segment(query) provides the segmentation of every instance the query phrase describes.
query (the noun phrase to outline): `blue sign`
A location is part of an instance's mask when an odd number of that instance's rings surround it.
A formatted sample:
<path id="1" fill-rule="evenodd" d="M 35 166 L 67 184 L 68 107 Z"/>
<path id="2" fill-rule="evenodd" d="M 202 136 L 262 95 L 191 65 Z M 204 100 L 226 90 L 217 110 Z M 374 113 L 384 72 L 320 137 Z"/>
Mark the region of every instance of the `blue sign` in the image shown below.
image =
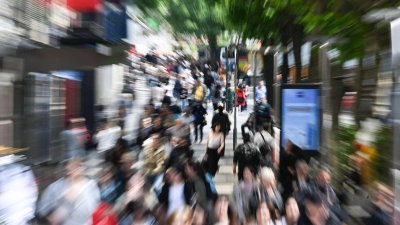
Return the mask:
<path id="1" fill-rule="evenodd" d="M 52 75 L 62 78 L 70 80 L 82 81 L 82 72 L 70 70 L 64 70 L 62 71 L 54 71 L 53 70 Z"/>
<path id="2" fill-rule="evenodd" d="M 282 87 L 281 97 L 282 101 L 281 115 L 282 129 L 281 143 L 283 147 L 289 141 L 298 146 L 303 150 L 319 150 L 320 142 L 320 102 L 319 104 L 320 91 L 318 86 L 314 85 L 313 88 L 302 88 L 298 85 L 296 88 L 285 86 Z"/>
<path id="3" fill-rule="evenodd" d="M 103 37 L 108 41 L 119 41 L 122 39 L 127 37 L 127 19 L 126 12 L 125 8 L 115 5 L 109 4 L 105 4 L 104 18 L 103 22 L 104 30 Z"/>

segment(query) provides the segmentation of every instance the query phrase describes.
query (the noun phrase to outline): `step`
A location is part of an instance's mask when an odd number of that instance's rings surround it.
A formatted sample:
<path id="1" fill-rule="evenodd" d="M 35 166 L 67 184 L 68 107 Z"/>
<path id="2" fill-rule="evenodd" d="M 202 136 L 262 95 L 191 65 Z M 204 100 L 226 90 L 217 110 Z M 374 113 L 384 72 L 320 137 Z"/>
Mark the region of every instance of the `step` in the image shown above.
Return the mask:
<path id="1" fill-rule="evenodd" d="M 233 184 L 225 183 L 221 184 L 216 184 L 215 186 L 219 195 L 228 195 L 228 196 L 232 193 L 233 189 Z"/>
<path id="2" fill-rule="evenodd" d="M 84 163 L 86 167 L 94 167 L 99 166 L 104 163 L 104 160 L 99 158 L 93 158 L 91 159 L 90 159 Z"/>
<path id="3" fill-rule="evenodd" d="M 232 184 L 236 182 L 237 182 L 237 175 L 233 175 L 230 171 L 230 173 L 220 173 L 218 172 L 214 178 L 214 182 L 218 184 L 219 183 L 232 183 Z"/>

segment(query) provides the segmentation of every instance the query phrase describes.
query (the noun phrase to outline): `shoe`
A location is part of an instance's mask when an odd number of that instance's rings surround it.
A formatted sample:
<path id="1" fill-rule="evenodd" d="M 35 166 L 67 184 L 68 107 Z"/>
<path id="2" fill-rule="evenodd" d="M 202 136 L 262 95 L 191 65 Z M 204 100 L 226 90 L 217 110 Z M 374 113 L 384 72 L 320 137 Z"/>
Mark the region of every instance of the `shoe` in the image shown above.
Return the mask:
<path id="1" fill-rule="evenodd" d="M 197 139 L 195 139 L 193 143 L 195 143 L 193 144 L 197 143 Z"/>
<path id="2" fill-rule="evenodd" d="M 202 140 L 203 139 L 200 139 L 199 144 L 201 144 Z"/>

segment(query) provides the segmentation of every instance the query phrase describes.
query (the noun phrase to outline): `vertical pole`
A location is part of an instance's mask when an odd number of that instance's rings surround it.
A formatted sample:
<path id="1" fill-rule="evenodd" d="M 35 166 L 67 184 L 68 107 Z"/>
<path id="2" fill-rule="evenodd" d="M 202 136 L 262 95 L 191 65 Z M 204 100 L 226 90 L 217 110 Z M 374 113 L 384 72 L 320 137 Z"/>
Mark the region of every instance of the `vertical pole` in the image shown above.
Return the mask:
<path id="1" fill-rule="evenodd" d="M 331 90 L 330 81 L 330 60 L 328 57 L 327 53 L 330 47 L 329 43 L 324 43 L 320 48 L 320 76 L 322 83 L 321 94 L 321 98 L 322 102 L 321 103 L 323 108 L 322 112 L 323 124 L 321 131 L 322 131 L 322 141 L 320 145 L 320 153 L 326 157 L 321 157 L 322 163 L 328 163 L 328 157 L 327 153 L 328 153 L 330 147 L 331 137 L 331 126 L 324 125 L 324 121 L 328 121 L 332 121 L 332 117 L 330 108 L 330 94 Z M 332 124 L 330 123 L 328 122 L 328 124 Z"/>
<path id="2" fill-rule="evenodd" d="M 256 130 L 257 126 L 256 121 L 256 111 L 257 107 L 256 96 L 256 91 L 257 83 L 256 85 L 257 68 L 257 51 L 254 51 L 253 60 L 254 64 L 253 81 L 253 98 L 254 102 L 253 111 L 253 130 L 254 132 L 258 131 Z"/>
<path id="3" fill-rule="evenodd" d="M 234 126 L 233 133 L 234 137 L 233 142 L 233 149 L 236 149 L 237 143 L 237 120 L 236 99 L 236 95 L 235 93 L 234 106 L 235 104 L 234 113 Z M 235 66 L 234 79 L 234 90 L 236 90 L 237 86 L 237 82 L 236 82 L 238 75 L 238 71 L 239 71 L 237 66 Z M 235 48 L 235 64 L 238 65 L 238 54 L 237 45 Z"/>
<path id="4" fill-rule="evenodd" d="M 391 22 L 391 31 L 392 53 L 392 59 L 393 81 L 391 101 L 391 120 L 393 128 L 393 131 L 392 135 L 393 139 L 392 150 L 393 157 L 394 189 L 394 209 L 395 209 L 394 213 L 393 224 L 396 225 L 400 225 L 400 165 L 400 155 L 399 151 L 400 141 L 399 137 L 400 135 L 400 110 L 399 106 L 400 100 L 400 44 L 398 41 L 400 37 L 400 18 Z"/>
<path id="5" fill-rule="evenodd" d="M 225 91 L 226 89 L 226 88 L 228 85 L 229 68 L 229 49 L 227 45 L 226 47 L 226 69 L 225 84 Z M 228 104 L 225 104 L 225 108 L 228 112 Z"/>

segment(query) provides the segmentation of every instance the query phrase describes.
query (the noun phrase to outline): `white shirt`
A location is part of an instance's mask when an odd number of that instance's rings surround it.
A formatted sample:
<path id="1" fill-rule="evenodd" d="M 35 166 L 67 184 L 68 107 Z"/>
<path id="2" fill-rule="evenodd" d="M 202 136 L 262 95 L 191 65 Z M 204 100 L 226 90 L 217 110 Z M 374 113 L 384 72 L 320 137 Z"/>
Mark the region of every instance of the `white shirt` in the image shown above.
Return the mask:
<path id="1" fill-rule="evenodd" d="M 262 131 L 262 134 L 265 140 L 265 143 L 264 141 L 260 133 L 261 132 L 257 132 L 254 136 L 254 144 L 259 148 L 265 144 L 269 144 L 272 148 L 274 145 L 274 138 L 266 131 Z"/>
<path id="2" fill-rule="evenodd" d="M 153 87 L 153 93 L 152 91 L 153 100 L 157 102 L 162 102 L 163 99 L 165 94 L 165 90 L 163 86 L 160 87 L 156 86 L 158 87 Z"/>
<path id="3" fill-rule="evenodd" d="M 170 186 L 169 193 L 169 204 L 167 213 L 167 217 L 168 217 L 172 214 L 186 205 L 186 203 L 184 193 L 184 183 L 176 185 L 174 185 Z"/>
<path id="4" fill-rule="evenodd" d="M 189 127 L 192 122 L 194 121 L 194 118 L 191 114 L 190 116 L 182 115 L 180 118 L 180 119 L 184 125 Z"/>
<path id="5" fill-rule="evenodd" d="M 116 127 L 112 127 L 98 132 L 94 137 L 94 140 L 97 144 L 98 142 L 97 150 L 100 152 L 109 150 L 113 148 L 118 140 L 118 139 L 120 136 L 121 132 L 121 128 L 117 126 Z"/>

